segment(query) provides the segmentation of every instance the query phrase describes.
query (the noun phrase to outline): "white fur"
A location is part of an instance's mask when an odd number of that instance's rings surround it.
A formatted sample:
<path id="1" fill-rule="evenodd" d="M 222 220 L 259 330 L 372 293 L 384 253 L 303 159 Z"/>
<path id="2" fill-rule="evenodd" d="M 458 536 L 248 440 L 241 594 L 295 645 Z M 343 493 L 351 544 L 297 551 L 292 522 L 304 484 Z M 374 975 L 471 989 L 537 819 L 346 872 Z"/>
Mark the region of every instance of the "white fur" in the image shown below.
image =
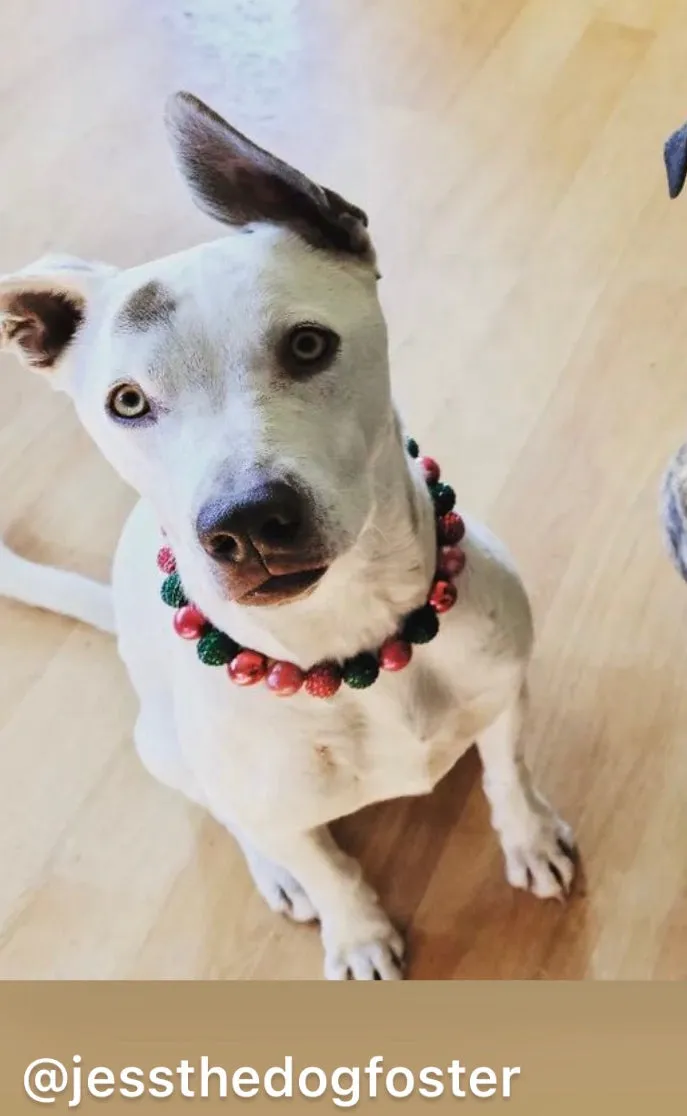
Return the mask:
<path id="1" fill-rule="evenodd" d="M 34 607 L 61 613 L 107 632 L 115 632 L 111 588 L 76 574 L 44 566 L 24 559 L 0 542 L 0 594 Z"/>
<path id="2" fill-rule="evenodd" d="M 507 553 L 485 529 L 469 523 L 458 603 L 444 618 L 436 641 L 416 649 L 411 665 L 400 674 L 383 675 L 369 691 L 343 690 L 330 702 L 299 695 L 281 702 L 262 686 L 247 690 L 232 686 L 223 671 L 200 664 L 191 645 L 172 632 L 170 610 L 161 602 L 155 558 L 163 527 L 176 554 L 185 589 L 215 625 L 246 645 L 307 668 L 323 658 L 340 659 L 377 646 L 395 630 L 400 617 L 424 601 L 436 561 L 433 510 L 420 469 L 406 455 L 389 388 L 386 335 L 373 268 L 358 260 L 311 249 L 295 234 L 267 223 L 144 267 L 121 272 L 99 267 L 39 265 L 0 284 L 0 294 L 38 285 L 79 291 L 87 306 L 86 323 L 50 378 L 71 395 L 82 421 L 107 458 L 142 497 L 123 531 L 113 569 L 113 600 L 119 649 L 141 703 L 134 739 L 142 761 L 154 776 L 207 808 L 240 842 L 260 892 L 274 909 L 321 921 L 327 977 L 396 978 L 401 974 L 402 942 L 355 863 L 335 846 L 327 823 L 379 800 L 428 793 L 474 741 L 480 748 L 489 796 L 510 882 L 546 898 L 568 889 L 574 870 L 560 843 L 571 844 L 570 831 L 533 789 L 520 750 L 520 719 L 532 634 L 528 601 Z M 313 593 L 282 606 L 248 607 L 229 600 L 194 532 L 198 506 L 227 479 L 257 464 L 274 466 L 300 478 L 311 492 L 335 560 Z M 110 628 L 108 591 L 67 574 L 40 569 L 2 550 L 0 554 L 0 592 Z M 275 373 L 271 337 L 298 320 L 323 322 L 341 334 L 343 346 L 335 367 L 306 382 L 286 384 Z M 121 379 L 137 381 L 159 404 L 162 415 L 154 426 L 131 430 L 113 422 L 103 405 L 110 386 Z M 153 278 L 175 297 L 174 319 L 140 331 L 118 327 L 118 315 L 128 296 Z"/>

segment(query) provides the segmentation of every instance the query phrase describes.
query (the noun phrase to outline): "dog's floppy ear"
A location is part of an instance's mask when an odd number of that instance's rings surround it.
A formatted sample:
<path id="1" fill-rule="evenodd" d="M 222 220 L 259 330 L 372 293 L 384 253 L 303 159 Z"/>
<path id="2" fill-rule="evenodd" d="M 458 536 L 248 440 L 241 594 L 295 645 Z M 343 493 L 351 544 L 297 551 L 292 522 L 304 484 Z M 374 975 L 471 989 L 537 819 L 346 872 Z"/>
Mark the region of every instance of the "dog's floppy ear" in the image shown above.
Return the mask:
<path id="1" fill-rule="evenodd" d="M 667 140 L 664 147 L 664 157 L 668 180 L 670 198 L 677 198 L 681 192 L 687 178 L 687 123 Z"/>
<path id="2" fill-rule="evenodd" d="M 70 257 L 45 257 L 15 274 L 0 277 L 0 348 L 13 348 L 24 363 L 35 369 L 50 371 L 55 370 L 68 349 L 85 317 L 87 302 L 102 274 L 111 270 L 103 265 L 90 264 Z"/>
<path id="3" fill-rule="evenodd" d="M 166 112 L 167 126 L 178 162 L 200 208 L 223 223 L 240 226 L 263 221 L 289 226 L 314 245 L 342 251 L 372 261 L 374 255 L 367 229 L 367 218 L 364 212 L 329 189 L 320 186 L 286 163 L 259 147 L 231 126 L 220 116 L 192 94 L 180 91 L 168 100 Z"/>

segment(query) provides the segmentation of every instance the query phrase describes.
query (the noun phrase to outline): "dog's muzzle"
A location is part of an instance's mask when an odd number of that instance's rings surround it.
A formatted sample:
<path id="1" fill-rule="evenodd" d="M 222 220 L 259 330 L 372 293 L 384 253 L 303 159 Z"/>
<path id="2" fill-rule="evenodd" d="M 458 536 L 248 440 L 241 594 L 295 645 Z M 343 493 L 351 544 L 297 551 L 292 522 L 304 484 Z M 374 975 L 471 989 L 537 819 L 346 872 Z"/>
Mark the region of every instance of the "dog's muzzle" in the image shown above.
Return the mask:
<path id="1" fill-rule="evenodd" d="M 310 591 L 324 574 L 327 565 L 321 538 L 313 523 L 312 502 L 291 484 L 261 475 L 253 475 L 242 484 L 202 505 L 196 521 L 197 536 L 204 550 L 217 565 L 219 575 L 231 598 L 246 604 L 277 604 Z"/>

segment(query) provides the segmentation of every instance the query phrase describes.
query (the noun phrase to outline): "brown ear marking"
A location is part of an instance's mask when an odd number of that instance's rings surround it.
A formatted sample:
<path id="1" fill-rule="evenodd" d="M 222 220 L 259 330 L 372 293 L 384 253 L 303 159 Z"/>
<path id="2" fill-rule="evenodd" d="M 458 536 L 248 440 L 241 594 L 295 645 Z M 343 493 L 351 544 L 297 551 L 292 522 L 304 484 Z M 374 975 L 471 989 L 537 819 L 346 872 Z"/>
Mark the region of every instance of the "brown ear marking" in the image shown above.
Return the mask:
<path id="1" fill-rule="evenodd" d="M 126 330 L 142 331 L 158 324 L 168 323 L 176 309 L 176 301 L 172 293 L 158 280 L 152 279 L 129 295 L 116 316 L 115 328 Z"/>
<path id="2" fill-rule="evenodd" d="M 199 206 L 211 216 L 227 224 L 242 225 L 263 221 L 288 226 L 315 247 L 344 252 L 374 263 L 374 253 L 367 231 L 368 219 L 363 210 L 347 201 L 334 191 L 316 184 L 302 173 L 256 144 L 230 125 L 217 113 L 192 94 L 181 92 L 168 99 L 166 121 L 179 164 Z"/>
<path id="3" fill-rule="evenodd" d="M 84 317 L 84 301 L 74 294 L 47 290 L 18 290 L 1 299 L 0 310 L 1 331 L 5 342 L 14 343 L 21 349 L 26 360 L 33 367 L 43 369 L 51 368 L 72 340 Z"/>

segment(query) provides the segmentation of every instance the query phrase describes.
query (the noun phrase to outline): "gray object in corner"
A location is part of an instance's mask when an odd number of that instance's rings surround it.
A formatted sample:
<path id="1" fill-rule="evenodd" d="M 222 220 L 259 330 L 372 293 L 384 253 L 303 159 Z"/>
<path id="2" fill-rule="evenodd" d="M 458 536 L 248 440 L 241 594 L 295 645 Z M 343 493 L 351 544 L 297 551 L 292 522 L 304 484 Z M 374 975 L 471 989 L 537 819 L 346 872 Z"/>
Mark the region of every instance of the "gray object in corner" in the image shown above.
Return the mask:
<path id="1" fill-rule="evenodd" d="M 664 478 L 661 494 L 661 517 L 665 539 L 672 559 L 682 578 L 687 582 L 687 443 L 682 445 L 670 462 Z M 664 147 L 664 157 L 670 197 L 675 198 L 680 194 L 687 178 L 687 123 L 668 139 Z"/>
<path id="2" fill-rule="evenodd" d="M 668 181 L 669 193 L 672 199 L 676 198 L 681 192 L 687 177 L 687 123 L 666 141 L 664 148 L 664 159 Z"/>
<path id="3" fill-rule="evenodd" d="M 674 564 L 683 579 L 687 582 L 687 444 L 683 444 L 671 461 L 665 475 L 661 492 L 661 516 L 665 541 Z"/>

